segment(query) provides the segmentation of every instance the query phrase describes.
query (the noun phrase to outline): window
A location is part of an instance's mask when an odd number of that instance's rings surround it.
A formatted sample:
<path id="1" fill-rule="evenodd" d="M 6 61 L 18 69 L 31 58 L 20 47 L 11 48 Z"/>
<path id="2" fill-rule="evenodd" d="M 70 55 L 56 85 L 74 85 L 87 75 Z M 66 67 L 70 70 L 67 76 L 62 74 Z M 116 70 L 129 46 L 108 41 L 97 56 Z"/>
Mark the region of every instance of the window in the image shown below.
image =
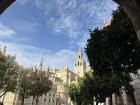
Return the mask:
<path id="1" fill-rule="evenodd" d="M 54 99 L 53 102 L 54 104 Z"/>
<path id="2" fill-rule="evenodd" d="M 49 98 L 49 102 L 50 104 L 50 100 Z"/>

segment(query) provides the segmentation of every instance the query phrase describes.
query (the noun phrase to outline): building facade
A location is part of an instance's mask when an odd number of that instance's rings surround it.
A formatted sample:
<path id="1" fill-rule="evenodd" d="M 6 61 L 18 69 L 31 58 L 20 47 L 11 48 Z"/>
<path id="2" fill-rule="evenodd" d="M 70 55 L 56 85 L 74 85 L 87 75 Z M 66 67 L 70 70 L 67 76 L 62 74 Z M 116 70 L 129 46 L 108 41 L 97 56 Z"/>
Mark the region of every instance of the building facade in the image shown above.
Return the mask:
<path id="1" fill-rule="evenodd" d="M 48 66 L 48 70 L 42 70 L 43 61 L 41 61 L 40 66 L 38 69 L 35 66 L 34 72 L 36 72 L 38 74 L 44 75 L 44 74 L 51 80 L 53 84 L 52 88 L 47 94 L 40 97 L 39 98 L 38 104 L 35 102 L 32 104 L 33 100 L 33 98 L 31 97 L 25 99 L 25 105 L 69 105 L 73 105 L 70 99 L 68 92 L 68 88 L 72 83 L 76 84 L 77 82 L 77 78 L 79 77 L 83 77 L 86 72 L 90 70 L 91 70 L 89 66 L 87 66 L 86 62 L 84 59 L 83 55 L 82 50 L 79 50 L 76 57 L 75 62 L 74 72 L 69 69 L 68 66 L 69 65 L 65 65 L 63 69 L 59 69 L 55 68 L 53 69 L 49 67 Z M 134 105 L 134 100 L 129 96 L 122 90 L 122 95 L 118 97 L 117 95 L 113 94 L 111 99 L 110 97 L 106 98 L 106 100 L 105 105 Z M 21 101 L 19 98 L 18 93 L 18 92 L 15 93 L 7 92 L 7 94 L 0 99 L 0 101 L 4 103 L 4 105 L 20 105 Z M 133 82 L 131 83 L 133 86 L 135 90 L 134 93 L 137 105 L 140 105 L 140 104 L 137 103 L 140 103 L 140 93 L 139 89 L 140 85 L 140 70 L 138 70 L 138 76 L 135 76 Z"/>
<path id="2" fill-rule="evenodd" d="M 51 80 L 53 84 L 52 88 L 47 94 L 40 97 L 37 105 L 72 105 L 72 103 L 69 96 L 68 91 L 68 86 L 69 88 L 70 84 L 75 83 L 76 85 L 77 81 L 78 76 L 79 77 L 83 77 L 85 73 L 85 72 L 89 71 L 89 67 L 87 65 L 85 60 L 84 59 L 83 54 L 81 49 L 80 49 L 77 54 L 75 61 L 75 66 L 73 71 L 68 68 L 68 65 L 65 65 L 63 69 L 60 69 L 48 67 L 48 70 L 42 70 L 43 61 L 42 59 L 39 68 L 37 68 L 35 67 L 33 71 L 37 73 L 38 74 L 46 74 L 47 78 L 48 76 L 49 80 Z M 13 93 L 9 92 L 3 97 L 2 97 L 0 101 L 4 103 L 4 105 L 20 105 L 21 101 L 19 98 L 18 93 L 19 92 Z M 34 102 L 32 97 L 30 97 L 25 99 L 25 105 L 36 105 L 36 102 Z"/>

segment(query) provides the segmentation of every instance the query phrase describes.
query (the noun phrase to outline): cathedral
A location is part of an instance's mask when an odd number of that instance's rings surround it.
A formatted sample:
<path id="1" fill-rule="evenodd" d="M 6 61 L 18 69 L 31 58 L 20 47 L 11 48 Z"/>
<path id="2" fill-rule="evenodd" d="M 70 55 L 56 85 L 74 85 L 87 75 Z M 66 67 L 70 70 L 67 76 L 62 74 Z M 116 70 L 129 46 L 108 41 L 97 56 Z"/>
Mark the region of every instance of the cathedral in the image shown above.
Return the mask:
<path id="1" fill-rule="evenodd" d="M 60 70 L 55 68 L 55 69 L 48 67 L 48 70 L 42 70 L 42 62 L 41 63 L 41 68 L 38 68 L 38 71 L 34 70 L 34 72 L 38 72 L 38 75 L 41 72 L 45 74 L 49 79 L 50 80 L 51 80 L 53 84 L 52 88 L 47 94 L 40 97 L 39 96 L 39 100 L 38 105 L 73 105 L 70 99 L 68 92 L 68 87 L 71 86 L 69 85 L 74 83 L 76 84 L 78 76 L 79 77 L 83 77 L 85 73 L 86 72 L 90 70 L 90 67 L 87 65 L 85 60 L 84 59 L 83 54 L 81 49 L 79 49 L 79 50 L 76 57 L 74 70 L 73 71 L 68 68 L 68 65 L 65 65 L 63 69 Z M 4 105 L 20 105 L 21 103 L 21 101 L 18 96 L 18 92 L 14 93 L 8 92 L 0 101 L 2 101 L 3 99 Z M 32 101 L 32 97 L 30 97 L 25 99 L 25 105 L 32 105 Z M 36 105 L 34 102 L 33 104 Z"/>
<path id="2" fill-rule="evenodd" d="M 75 59 L 74 65 L 74 69 L 73 71 L 69 69 L 68 65 L 66 65 L 61 69 L 54 68 L 48 67 L 47 71 L 42 69 L 43 61 L 41 61 L 39 68 L 35 68 L 33 72 L 35 72 L 38 74 L 45 74 L 48 78 L 53 83 L 52 88 L 46 95 L 42 95 L 39 99 L 38 104 L 35 104 L 37 103 L 33 101 L 33 97 L 31 97 L 25 98 L 25 100 L 24 105 L 73 105 L 68 93 L 68 88 L 72 83 L 77 84 L 77 78 L 79 77 L 83 77 L 85 73 L 91 70 L 84 59 L 83 55 L 82 50 L 79 50 Z M 130 98 L 124 91 L 122 91 L 122 95 L 119 97 L 118 97 L 114 94 L 112 95 L 112 99 L 109 98 L 111 97 L 106 98 L 106 102 L 103 104 L 108 105 L 134 105 L 134 101 L 131 96 Z M 4 105 L 21 105 L 21 101 L 18 94 L 18 91 L 14 93 L 10 92 L 6 92 L 8 93 L 0 99 L 0 101 L 4 103 Z M 131 84 L 132 84 L 135 89 L 134 93 L 136 100 L 135 100 L 138 104 L 140 99 L 139 95 L 140 97 L 138 90 L 139 92 L 139 87 L 140 86 L 136 85 L 140 83 L 140 81 L 139 77 L 135 78 Z M 137 73 L 140 75 L 140 72 Z M 33 102 L 35 103 L 32 103 Z"/>

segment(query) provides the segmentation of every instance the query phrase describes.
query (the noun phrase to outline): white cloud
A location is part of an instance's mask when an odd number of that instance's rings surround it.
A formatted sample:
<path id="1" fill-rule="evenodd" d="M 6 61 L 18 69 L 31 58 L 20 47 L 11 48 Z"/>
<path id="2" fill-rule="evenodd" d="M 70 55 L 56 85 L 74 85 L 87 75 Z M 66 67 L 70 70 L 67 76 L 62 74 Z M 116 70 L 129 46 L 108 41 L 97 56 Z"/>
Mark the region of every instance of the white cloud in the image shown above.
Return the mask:
<path id="1" fill-rule="evenodd" d="M 48 17 L 52 12 L 57 15 L 53 15 L 50 18 L 50 22 L 49 20 L 48 25 L 56 32 L 66 33 L 64 34 L 71 38 L 76 38 L 80 37 L 82 33 L 79 32 L 84 29 L 85 31 L 93 25 L 92 27 L 95 26 L 101 27 L 103 23 L 104 20 L 110 20 L 111 18 L 111 14 L 112 10 L 116 9 L 116 4 L 109 0 L 89 0 L 88 2 L 84 0 L 79 1 L 77 0 L 49 0 L 47 1 L 45 0 L 45 7 L 44 12 Z"/>
<path id="2" fill-rule="evenodd" d="M 76 53 L 73 51 L 65 49 L 63 49 L 53 54 L 51 54 L 47 56 L 45 56 L 46 60 L 45 64 L 46 63 L 48 65 L 55 67 L 61 68 L 65 65 L 67 65 L 71 68 L 69 69 L 73 69 L 74 68 L 74 64 Z"/>
<path id="3" fill-rule="evenodd" d="M 21 5 L 22 3 L 22 5 L 27 3 L 29 0 L 17 0 Z"/>
<path id="4" fill-rule="evenodd" d="M 67 35 L 71 38 L 77 38 L 79 34 L 79 33 L 77 29 L 78 26 L 76 21 L 75 20 L 72 16 L 64 16 L 58 20 L 54 20 L 52 17 L 49 21 L 48 24 L 52 26 L 52 28 L 55 32 L 62 33 L 66 33 L 63 35 Z"/>
<path id="5" fill-rule="evenodd" d="M 91 25 L 101 27 L 103 23 L 104 19 L 105 20 L 111 19 L 111 14 L 112 10 L 116 9 L 116 4 L 109 0 L 79 0 L 81 1 L 77 0 L 34 0 L 35 1 L 31 3 L 35 3 L 36 6 L 40 8 L 45 15 L 47 20 L 47 23 L 48 27 L 52 28 L 56 33 L 64 33 L 70 38 L 76 38 L 80 37 L 80 30 L 83 30 L 83 26 L 86 31 Z M 28 3 L 26 2 L 32 0 L 21 0 L 20 2 Z"/>
<path id="6" fill-rule="evenodd" d="M 26 21 L 28 20 L 17 20 L 19 19 L 15 20 L 13 19 L 10 25 L 12 25 L 10 26 L 18 32 L 23 33 L 32 34 L 38 31 L 41 25 L 37 22 L 33 21 L 28 21 L 30 20 Z"/>
<path id="7" fill-rule="evenodd" d="M 2 23 L 0 21 L 0 37 L 10 37 L 14 35 L 15 35 L 16 32 L 12 29 L 8 27 Z"/>
<path id="8" fill-rule="evenodd" d="M 80 40 L 77 41 L 76 44 L 79 48 L 85 48 L 87 43 L 87 41 L 89 38 L 89 33 L 84 33 L 83 31 L 83 35 Z"/>
<path id="9" fill-rule="evenodd" d="M 80 48 L 85 48 L 88 37 L 87 29 L 91 27 L 91 25 L 95 26 L 100 24 L 100 26 L 105 19 L 110 19 L 111 17 L 111 11 L 116 8 L 116 6 L 112 1 L 108 0 L 17 0 L 20 4 L 24 5 L 25 3 L 28 7 L 28 3 L 32 3 L 40 9 L 44 14 L 43 19 L 47 18 L 46 19 L 48 27 L 55 31 L 57 35 L 58 34 L 61 35 L 65 35 L 72 39 L 70 41 L 71 46 L 73 45 Z M 5 44 L 7 47 L 7 52 L 11 54 L 16 54 L 17 56 L 17 61 L 21 64 L 25 66 L 32 66 L 39 63 L 42 56 L 44 57 L 44 67 L 50 66 L 62 68 L 65 64 L 67 64 L 72 68 L 73 68 L 74 60 L 75 60 L 76 52 L 71 50 L 63 49 L 54 53 L 48 50 L 38 48 L 31 46 L 20 44 L 21 43 L 0 42 L 0 44 L 4 46 Z M 24 42 L 26 39 L 26 35 L 35 34 L 36 34 L 41 25 L 36 22 L 32 21 L 27 21 L 11 20 L 12 28 L 11 30 L 11 26 L 9 21 L 9 27 L 5 26 L 4 24 L 0 23 L 0 37 L 7 36 L 12 36 L 18 33 L 23 35 Z M 20 40 L 22 39 L 17 39 Z"/>
<path id="10" fill-rule="evenodd" d="M 37 48 L 32 46 L 25 45 L 17 43 L 0 42 L 0 43 L 1 46 L 5 46 L 6 44 L 7 48 L 7 53 L 10 54 L 15 55 L 16 53 L 16 56 L 18 63 L 26 67 L 30 67 L 35 65 L 39 65 L 40 62 L 42 57 L 44 57 L 44 68 L 47 68 L 48 66 L 52 67 L 61 68 L 66 64 L 68 64 L 69 67 L 72 71 L 74 67 L 73 67 L 76 54 L 75 52 L 70 50 L 64 49 L 61 50 L 54 53 L 51 53 L 51 52 L 44 49 Z"/>

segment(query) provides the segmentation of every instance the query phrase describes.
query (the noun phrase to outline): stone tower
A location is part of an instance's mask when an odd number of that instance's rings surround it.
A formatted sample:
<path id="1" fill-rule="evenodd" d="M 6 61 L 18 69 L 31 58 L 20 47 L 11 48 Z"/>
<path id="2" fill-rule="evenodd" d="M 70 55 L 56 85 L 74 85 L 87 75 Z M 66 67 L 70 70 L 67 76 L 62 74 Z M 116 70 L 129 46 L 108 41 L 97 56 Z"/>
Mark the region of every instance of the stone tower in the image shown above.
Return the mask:
<path id="1" fill-rule="evenodd" d="M 75 65 L 75 70 L 77 77 L 83 77 L 86 71 L 86 63 L 83 58 L 83 54 L 81 49 L 80 48 L 76 58 Z"/>

